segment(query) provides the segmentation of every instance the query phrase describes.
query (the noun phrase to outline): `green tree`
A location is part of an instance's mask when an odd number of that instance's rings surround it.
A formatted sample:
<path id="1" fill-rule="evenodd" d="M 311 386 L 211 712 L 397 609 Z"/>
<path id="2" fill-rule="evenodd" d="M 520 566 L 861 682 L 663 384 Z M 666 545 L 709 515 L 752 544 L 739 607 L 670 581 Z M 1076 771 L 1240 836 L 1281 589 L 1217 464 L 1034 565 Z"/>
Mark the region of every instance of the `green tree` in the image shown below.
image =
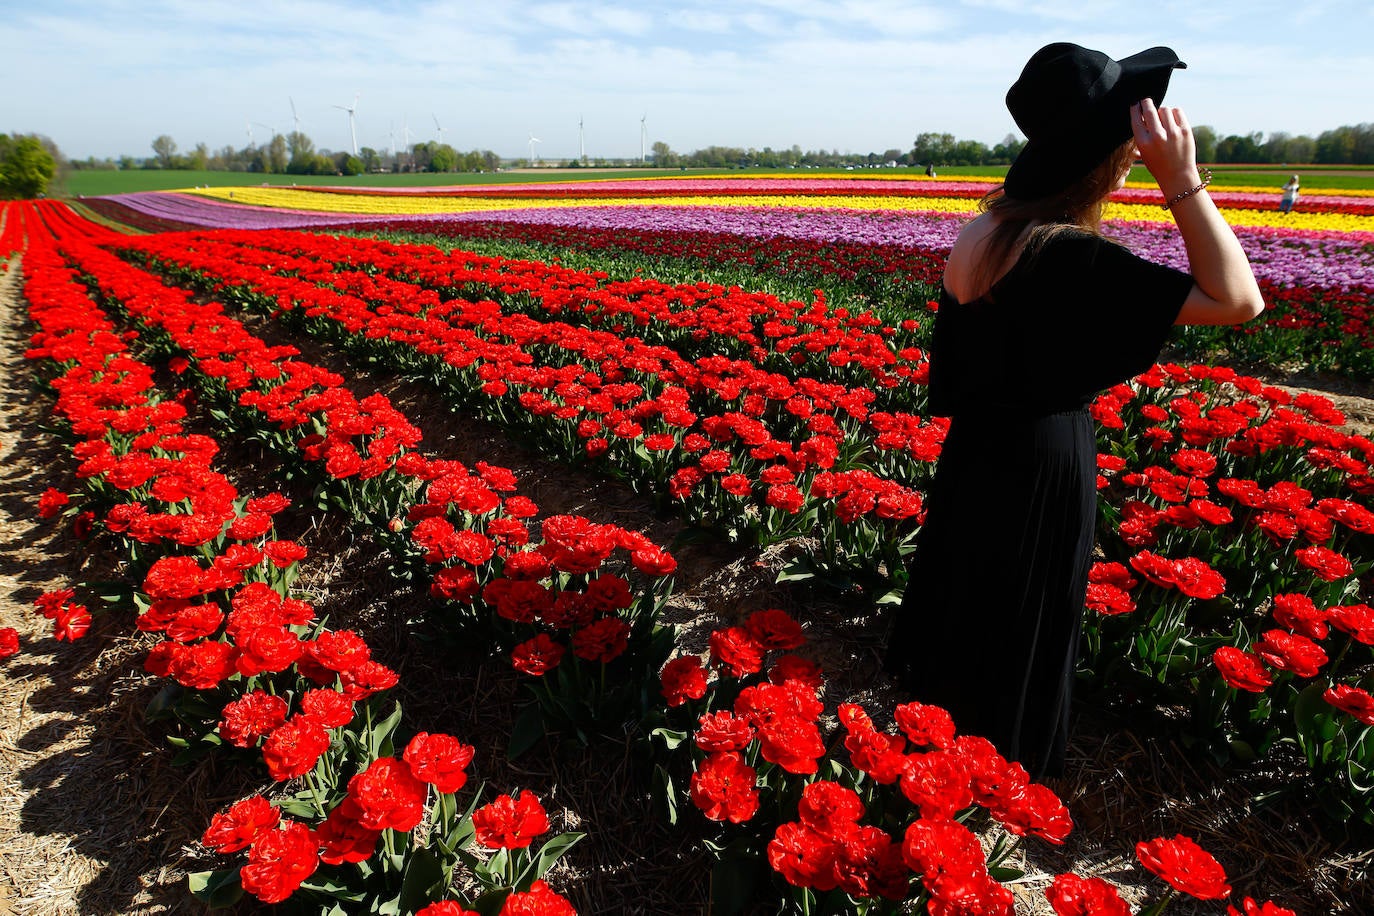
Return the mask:
<path id="1" fill-rule="evenodd" d="M 1009 132 L 1000 143 L 994 146 L 990 152 L 989 164 L 1009 164 L 1016 159 L 1026 142 L 1021 140 Z"/>
<path id="2" fill-rule="evenodd" d="M 1230 135 L 1217 142 L 1216 161 L 1222 163 L 1251 163 L 1262 162 L 1264 155 L 1262 145 L 1264 135 L 1258 131 L 1245 136 L 1235 135 Z"/>
<path id="3" fill-rule="evenodd" d="M 1303 134 L 1290 139 L 1286 146 L 1285 157 L 1281 161 L 1292 163 L 1309 163 L 1314 161 L 1316 149 L 1316 140 Z"/>
<path id="4" fill-rule="evenodd" d="M 210 170 L 219 170 L 230 171 L 235 158 L 236 152 L 232 146 L 227 145 L 211 154 L 207 166 Z"/>
<path id="5" fill-rule="evenodd" d="M 1277 132 L 1269 136 L 1263 145 L 1265 161 L 1271 163 L 1305 163 L 1313 161 L 1317 142 L 1306 136 L 1292 136 L 1284 132 Z"/>
<path id="6" fill-rule="evenodd" d="M 1196 153 L 1196 160 L 1201 163 L 1217 162 L 1217 149 L 1218 139 L 1215 129 L 1207 125 L 1199 125 L 1193 129 Z"/>
<path id="7" fill-rule="evenodd" d="M 956 143 L 954 136 L 948 133 L 941 133 L 925 132 L 918 135 L 914 143 L 911 155 L 914 164 L 948 164 L 952 162 L 953 154 Z"/>
<path id="8" fill-rule="evenodd" d="M 1364 123 L 1357 125 L 1353 128 L 1355 135 L 1355 145 L 1354 164 L 1374 164 L 1374 123 Z"/>
<path id="9" fill-rule="evenodd" d="M 356 176 L 364 173 L 364 165 L 361 159 L 349 153 L 340 154 L 336 163 L 337 169 L 341 174 L 349 176 Z"/>
<path id="10" fill-rule="evenodd" d="M 285 172 L 289 163 L 288 141 L 283 135 L 274 133 L 270 142 L 266 147 L 266 171 L 279 174 Z"/>
<path id="11" fill-rule="evenodd" d="M 290 158 L 286 166 L 286 172 L 292 174 L 312 174 L 316 153 L 314 145 L 310 138 L 301 132 L 293 131 L 287 136 L 287 142 L 290 153 Z"/>
<path id="12" fill-rule="evenodd" d="M 314 143 L 304 132 L 293 131 L 288 133 L 286 139 L 290 154 L 293 159 L 299 156 L 306 157 L 314 153 Z"/>
<path id="13" fill-rule="evenodd" d="M 111 171 L 117 169 L 118 165 L 116 161 L 108 157 L 98 160 L 93 156 L 88 156 L 86 160 L 72 161 L 70 164 L 74 170 L 87 171 Z"/>
<path id="14" fill-rule="evenodd" d="M 452 172 L 458 167 L 458 154 L 449 144 L 439 144 L 432 151 L 429 164 L 431 172 Z"/>
<path id="15" fill-rule="evenodd" d="M 1353 129 L 1348 126 L 1343 126 L 1333 130 L 1325 131 L 1316 139 L 1316 161 L 1325 164 L 1353 164 L 1354 160 L 1355 138 Z"/>
<path id="16" fill-rule="evenodd" d="M 434 140 L 413 144 L 410 150 L 410 165 L 412 171 L 426 172 L 431 171 L 431 160 L 434 150 L 437 146 Z"/>
<path id="17" fill-rule="evenodd" d="M 57 161 L 38 136 L 11 136 L 0 134 L 0 196 L 10 198 L 34 198 L 42 196 L 56 173 Z"/>
<path id="18" fill-rule="evenodd" d="M 1364 123 L 1357 125 L 1346 125 L 1320 134 L 1315 142 L 1315 162 L 1335 164 L 1374 164 L 1374 124 Z"/>
<path id="19" fill-rule="evenodd" d="M 152 148 L 157 156 L 161 168 L 168 169 L 172 167 L 172 159 L 177 150 L 177 143 L 168 135 L 160 135 L 151 144 Z"/>
<path id="20" fill-rule="evenodd" d="M 651 145 L 650 153 L 654 164 L 659 167 L 674 167 L 678 165 L 680 157 L 672 151 L 669 145 L 663 141 L 656 141 Z"/>
<path id="21" fill-rule="evenodd" d="M 991 153 L 987 146 L 979 141 L 969 140 L 961 140 L 954 145 L 950 162 L 956 165 L 978 165 L 987 163 L 991 158 Z"/>
<path id="22" fill-rule="evenodd" d="M 500 165 L 499 159 L 493 151 L 487 151 L 472 150 L 460 155 L 458 168 L 467 172 L 474 172 L 495 171 Z"/>

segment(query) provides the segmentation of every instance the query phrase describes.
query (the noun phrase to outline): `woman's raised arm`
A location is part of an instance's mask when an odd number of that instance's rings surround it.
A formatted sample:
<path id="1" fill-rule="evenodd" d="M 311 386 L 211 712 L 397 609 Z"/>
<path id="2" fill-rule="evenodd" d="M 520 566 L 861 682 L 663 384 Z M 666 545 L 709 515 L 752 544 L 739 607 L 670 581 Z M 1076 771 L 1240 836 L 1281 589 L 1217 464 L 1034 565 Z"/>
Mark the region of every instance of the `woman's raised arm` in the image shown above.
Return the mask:
<path id="1" fill-rule="evenodd" d="M 1148 97 L 1131 108 L 1131 120 L 1137 148 L 1144 163 L 1159 184 L 1183 238 L 1195 286 L 1183 304 L 1176 323 L 1207 325 L 1237 324 L 1253 319 L 1264 310 L 1264 303 L 1250 264 L 1236 237 L 1203 187 L 1195 160 L 1195 146 L 1192 131 L 1181 109 L 1165 107 L 1157 109 Z"/>

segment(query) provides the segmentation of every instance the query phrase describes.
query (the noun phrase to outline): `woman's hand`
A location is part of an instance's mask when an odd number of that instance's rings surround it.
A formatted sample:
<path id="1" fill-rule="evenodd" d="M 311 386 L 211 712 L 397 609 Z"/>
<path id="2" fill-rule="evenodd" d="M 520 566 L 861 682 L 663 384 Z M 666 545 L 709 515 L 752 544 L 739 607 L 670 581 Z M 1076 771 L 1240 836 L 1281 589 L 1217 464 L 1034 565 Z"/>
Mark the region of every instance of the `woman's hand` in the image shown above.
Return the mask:
<path id="1" fill-rule="evenodd" d="M 1201 191 L 1185 196 L 1169 208 L 1182 235 L 1195 285 L 1180 310 L 1176 323 L 1212 325 L 1235 324 L 1249 320 L 1261 312 L 1265 305 L 1243 248 L 1207 193 Z M 1140 157 L 1158 183 L 1168 201 L 1201 185 L 1195 159 L 1196 151 L 1193 133 L 1180 108 L 1157 108 L 1148 97 L 1132 106 L 1130 116 L 1136 144 Z"/>
<path id="2" fill-rule="evenodd" d="M 1199 184 L 1194 136 L 1182 109 L 1165 107 L 1157 109 L 1152 99 L 1145 98 L 1131 107 L 1130 115 L 1135 141 L 1140 157 L 1168 199 Z"/>

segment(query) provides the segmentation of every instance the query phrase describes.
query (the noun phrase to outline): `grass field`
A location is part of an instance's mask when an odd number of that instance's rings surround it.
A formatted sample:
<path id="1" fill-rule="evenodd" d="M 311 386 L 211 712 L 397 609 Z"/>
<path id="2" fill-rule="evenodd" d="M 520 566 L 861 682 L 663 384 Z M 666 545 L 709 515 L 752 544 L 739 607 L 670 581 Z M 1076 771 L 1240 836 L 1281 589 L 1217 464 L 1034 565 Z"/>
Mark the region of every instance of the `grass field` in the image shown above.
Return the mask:
<path id="1" fill-rule="evenodd" d="M 1313 193 L 1328 190 L 1374 189 L 1374 166 L 1344 165 L 1264 165 L 1210 165 L 1213 175 L 1213 183 L 1219 186 L 1232 186 L 1273 187 L 1276 194 L 1290 175 L 1296 172 L 1301 176 L 1302 191 Z M 940 177 L 972 176 L 1001 177 L 1007 172 L 1004 166 L 951 166 L 938 169 Z M 1135 182 L 1148 182 L 1152 178 L 1143 166 L 1136 166 L 1132 170 L 1129 180 Z"/>
<path id="2" fill-rule="evenodd" d="M 97 196 L 202 186 L 235 187 L 258 185 L 306 185 L 384 187 L 419 187 L 662 176 L 732 175 L 736 177 L 773 174 L 816 176 L 825 174 L 864 175 L 870 170 L 772 169 L 669 169 L 635 168 L 605 170 L 599 169 L 520 169 L 491 173 L 407 173 L 352 176 L 311 176 L 220 171 L 150 170 L 76 170 L 66 175 L 63 188 L 54 188 L 52 196 Z M 1374 189 L 1374 166 L 1243 165 L 1213 167 L 1213 182 L 1219 186 L 1273 186 L 1276 194 L 1288 176 L 1294 172 L 1300 173 L 1304 192 L 1314 193 L 1323 190 Z M 1000 177 L 1005 174 L 1005 166 L 951 166 L 938 169 L 940 177 Z M 873 174 L 885 176 L 923 174 L 921 169 L 904 168 L 871 170 Z M 1143 167 L 1134 168 L 1131 181 L 1150 181 L 1150 177 Z"/>
<path id="3" fill-rule="evenodd" d="M 1302 191 L 1308 193 L 1318 193 L 1322 191 L 1359 190 L 1374 189 L 1374 167 L 1343 165 L 1337 166 L 1295 165 L 1212 165 L 1213 183 L 1219 186 L 1233 186 L 1272 187 L 1277 196 L 1289 176 L 1295 173 L 1300 175 Z M 1132 170 L 1131 181 L 1150 181 L 1150 176 L 1144 168 L 1138 166 Z"/>

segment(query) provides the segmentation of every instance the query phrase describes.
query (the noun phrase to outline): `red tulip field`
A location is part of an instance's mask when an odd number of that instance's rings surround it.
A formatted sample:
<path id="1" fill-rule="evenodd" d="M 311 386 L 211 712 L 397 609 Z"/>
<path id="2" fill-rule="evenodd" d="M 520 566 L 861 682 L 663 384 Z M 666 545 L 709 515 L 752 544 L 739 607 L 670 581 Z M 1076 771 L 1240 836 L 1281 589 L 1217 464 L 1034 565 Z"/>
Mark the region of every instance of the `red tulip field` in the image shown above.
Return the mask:
<path id="1" fill-rule="evenodd" d="M 944 255 L 985 183 L 831 179 L 648 179 L 398 192 L 265 187 L 0 204 L 7 594 L 0 616 L 0 913 L 611 914 L 1351 914 L 1374 911 L 1374 230 L 1368 192 L 1310 193 L 1286 222 L 1244 187 L 1215 194 L 1256 268 L 1268 310 L 1241 328 L 1177 328 L 1157 366 L 1097 397 L 1098 517 L 1066 774 L 1039 782 L 943 709 L 901 692 L 879 664 L 949 420 L 927 414 L 928 351 Z M 1129 187 L 1112 199 L 1104 230 L 1149 258 L 1187 266 L 1148 189 Z"/>

